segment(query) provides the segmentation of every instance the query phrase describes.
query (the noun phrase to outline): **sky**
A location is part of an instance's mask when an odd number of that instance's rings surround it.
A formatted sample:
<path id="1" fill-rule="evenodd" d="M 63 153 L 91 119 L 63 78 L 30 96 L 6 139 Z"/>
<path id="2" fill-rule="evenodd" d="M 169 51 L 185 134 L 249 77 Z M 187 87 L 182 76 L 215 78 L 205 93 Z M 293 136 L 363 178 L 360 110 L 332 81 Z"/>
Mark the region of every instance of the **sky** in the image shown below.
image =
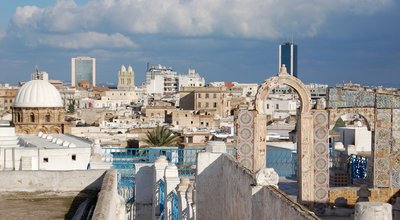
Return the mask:
<path id="1" fill-rule="evenodd" d="M 233 81 L 245 83 L 261 83 L 278 72 L 278 45 L 287 40 L 293 40 L 298 46 L 298 76 L 305 83 L 321 83 L 331 85 L 347 82 L 359 83 L 365 85 L 378 85 L 400 87 L 400 2 L 395 0 L 195 0 L 60 0 L 56 1 L 44 0 L 31 1 L 27 0 L 0 0 L 0 83 L 14 83 L 30 80 L 30 74 L 35 71 L 35 66 L 49 73 L 49 78 L 67 81 L 71 81 L 71 58 L 78 56 L 90 56 L 96 58 L 97 66 L 97 82 L 116 83 L 118 71 L 122 64 L 133 67 L 138 84 L 144 81 L 147 63 L 154 65 L 160 64 L 172 68 L 179 73 L 186 74 L 189 68 L 193 68 L 208 81 Z"/>

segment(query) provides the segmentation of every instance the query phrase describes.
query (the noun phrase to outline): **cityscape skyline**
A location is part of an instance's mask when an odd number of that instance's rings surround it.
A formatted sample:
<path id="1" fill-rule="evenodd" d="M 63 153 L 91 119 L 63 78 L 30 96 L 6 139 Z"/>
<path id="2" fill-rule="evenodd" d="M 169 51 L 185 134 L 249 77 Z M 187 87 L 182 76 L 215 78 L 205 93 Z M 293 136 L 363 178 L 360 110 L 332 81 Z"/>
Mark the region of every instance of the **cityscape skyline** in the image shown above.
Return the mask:
<path id="1" fill-rule="evenodd" d="M 97 81 L 116 84 L 119 69 L 122 64 L 131 64 L 134 70 L 138 84 L 144 82 L 147 63 L 154 65 L 161 64 L 172 68 L 179 73 L 186 73 L 189 68 L 194 68 L 205 77 L 206 81 L 231 81 L 259 83 L 278 72 L 278 46 L 293 34 L 295 43 L 300 47 L 298 64 L 300 79 L 307 83 L 323 83 L 331 85 L 350 81 L 367 85 L 397 86 L 397 76 L 400 70 L 396 64 L 400 58 L 399 31 L 386 24 L 400 19 L 398 2 L 388 0 L 364 2 L 350 1 L 338 3 L 316 3 L 314 9 L 305 3 L 285 13 L 280 10 L 280 5 L 295 4 L 291 1 L 263 3 L 250 0 L 242 4 L 236 3 L 227 6 L 222 4 L 207 12 L 205 4 L 186 1 L 167 4 L 159 1 L 153 1 L 142 7 L 135 6 L 135 2 L 100 1 L 95 8 L 96 1 L 37 1 L 23 1 L 3 3 L 0 18 L 0 83 L 15 83 L 29 80 L 30 74 L 37 63 L 40 69 L 49 73 L 49 78 L 70 81 L 70 58 L 78 56 L 89 56 L 97 59 Z M 154 10 L 154 4 L 160 4 L 163 8 L 155 19 L 148 15 Z M 219 7 L 227 9 L 225 14 L 216 13 Z M 122 15 L 131 13 L 137 15 L 130 19 Z M 244 13 L 234 14 L 237 8 L 242 8 Z M 182 14 L 192 19 L 192 23 L 188 23 Z M 62 19 L 53 18 L 52 14 L 59 14 Z M 263 11 L 271 11 L 272 15 L 263 15 L 269 13 L 257 13 Z M 175 14 L 172 18 L 165 18 L 168 13 Z M 271 16 L 275 16 L 279 23 L 274 23 Z M 96 16 L 96 10 L 106 16 Z M 197 13 L 186 15 L 195 8 Z M 86 12 L 86 17 L 78 16 Z M 110 16 L 118 14 L 122 16 Z"/>

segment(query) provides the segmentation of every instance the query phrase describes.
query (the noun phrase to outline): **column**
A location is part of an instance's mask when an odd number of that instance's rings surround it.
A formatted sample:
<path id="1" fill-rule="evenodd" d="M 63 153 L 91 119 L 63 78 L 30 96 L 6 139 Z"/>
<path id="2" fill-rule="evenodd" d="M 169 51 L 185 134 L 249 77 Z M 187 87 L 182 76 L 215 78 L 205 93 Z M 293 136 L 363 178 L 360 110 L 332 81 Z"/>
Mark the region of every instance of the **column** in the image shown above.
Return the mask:
<path id="1" fill-rule="evenodd" d="M 186 192 L 186 198 L 188 210 L 188 219 L 190 220 L 194 219 L 194 200 L 193 196 L 194 190 L 194 183 L 190 184 Z"/>
<path id="2" fill-rule="evenodd" d="M 187 220 L 189 219 L 189 208 L 188 203 L 186 199 L 186 193 L 189 187 L 190 182 L 189 178 L 185 177 L 186 178 L 182 178 L 179 185 L 178 185 L 176 189 L 178 197 L 179 205 L 179 209 L 180 215 L 179 213 L 180 218 L 178 219 Z"/>
<path id="3" fill-rule="evenodd" d="M 172 203 L 172 194 L 175 193 L 175 189 L 179 183 L 180 181 L 178 174 L 178 169 L 176 165 L 175 164 L 171 164 L 166 167 L 165 172 L 164 179 L 165 177 L 165 187 L 164 194 L 165 192 L 164 199 L 165 197 L 164 219 L 168 220 L 172 220 L 172 208 L 173 210 Z"/>

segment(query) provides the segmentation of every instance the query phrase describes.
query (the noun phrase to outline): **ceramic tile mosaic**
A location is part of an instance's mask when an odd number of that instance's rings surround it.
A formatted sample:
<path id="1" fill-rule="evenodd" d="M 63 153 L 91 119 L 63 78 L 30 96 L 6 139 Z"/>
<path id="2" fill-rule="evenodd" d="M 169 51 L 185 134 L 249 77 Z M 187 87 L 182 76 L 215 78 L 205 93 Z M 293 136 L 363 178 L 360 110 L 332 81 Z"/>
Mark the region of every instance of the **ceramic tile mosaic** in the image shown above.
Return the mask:
<path id="1" fill-rule="evenodd" d="M 328 122 L 329 120 L 327 111 L 316 110 L 312 112 L 313 114 L 313 123 L 314 139 L 313 143 L 314 151 L 314 190 L 315 206 L 314 211 L 322 215 L 325 211 L 325 205 L 328 201 L 329 177 L 329 158 L 328 151 L 329 153 L 328 136 Z"/>
<path id="2" fill-rule="evenodd" d="M 390 156 L 392 143 L 392 109 L 376 109 L 375 136 L 375 140 L 374 163 L 374 187 L 389 187 L 392 177 L 392 172 L 390 168 L 391 164 Z"/>
<path id="3" fill-rule="evenodd" d="M 328 93 L 328 108 L 332 108 L 353 107 L 374 107 L 375 105 L 375 93 L 371 91 L 358 90 L 354 90 L 339 88 L 329 88 Z"/>

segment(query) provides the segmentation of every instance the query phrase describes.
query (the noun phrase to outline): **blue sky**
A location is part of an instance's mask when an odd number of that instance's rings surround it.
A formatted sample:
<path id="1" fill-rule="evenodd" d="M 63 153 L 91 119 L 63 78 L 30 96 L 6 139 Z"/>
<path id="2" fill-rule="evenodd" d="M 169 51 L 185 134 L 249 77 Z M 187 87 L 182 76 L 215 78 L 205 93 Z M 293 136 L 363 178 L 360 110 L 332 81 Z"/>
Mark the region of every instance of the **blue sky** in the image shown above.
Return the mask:
<path id="1" fill-rule="evenodd" d="M 400 9 L 398 1 L 392 0 L 205 0 L 66 0 L 53 1 L 2 0 L 0 6 L 0 83 L 8 82 L 13 83 L 28 80 L 36 65 L 41 69 L 49 73 L 50 78 L 70 81 L 70 57 L 79 56 L 91 56 L 97 58 L 97 81 L 116 83 L 118 70 L 122 64 L 134 66 L 137 82 L 143 82 L 147 62 L 171 67 L 179 73 L 186 73 L 189 67 L 194 68 L 209 81 L 231 81 L 259 83 L 278 72 L 278 44 L 292 37 L 299 48 L 299 78 L 307 83 L 312 82 L 323 83 L 332 85 L 349 81 L 370 85 L 400 86 L 400 27 Z"/>

